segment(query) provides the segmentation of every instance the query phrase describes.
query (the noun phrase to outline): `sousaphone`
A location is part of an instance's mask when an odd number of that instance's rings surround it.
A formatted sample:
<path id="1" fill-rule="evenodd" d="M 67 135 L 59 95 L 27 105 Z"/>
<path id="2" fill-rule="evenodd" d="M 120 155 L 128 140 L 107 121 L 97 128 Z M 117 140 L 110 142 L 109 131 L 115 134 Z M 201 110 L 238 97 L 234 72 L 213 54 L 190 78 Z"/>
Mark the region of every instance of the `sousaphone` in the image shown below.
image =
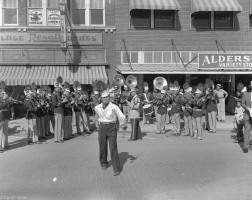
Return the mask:
<path id="1" fill-rule="evenodd" d="M 135 76 L 131 75 L 129 75 L 128 77 L 127 75 L 126 81 L 125 81 L 127 86 L 130 88 L 135 88 L 137 85 L 137 78 Z"/>
<path id="2" fill-rule="evenodd" d="M 156 77 L 153 81 L 153 85 L 156 89 L 161 90 L 162 90 L 164 86 L 167 86 L 167 80 L 165 78 L 161 77 Z"/>

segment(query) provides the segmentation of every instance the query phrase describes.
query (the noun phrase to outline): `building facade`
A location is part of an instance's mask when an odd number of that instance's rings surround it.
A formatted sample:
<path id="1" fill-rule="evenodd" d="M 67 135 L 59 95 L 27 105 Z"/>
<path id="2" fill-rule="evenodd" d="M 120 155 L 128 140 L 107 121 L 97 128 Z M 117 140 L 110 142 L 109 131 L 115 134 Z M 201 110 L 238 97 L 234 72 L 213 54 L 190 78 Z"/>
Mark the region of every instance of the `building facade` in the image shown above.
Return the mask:
<path id="1" fill-rule="evenodd" d="M 115 17 L 116 35 L 115 39 L 117 71 L 126 76 L 129 74 L 135 74 L 139 81 L 139 89 L 142 90 L 142 84 L 144 80 L 151 85 L 155 77 L 162 76 L 169 82 L 176 80 L 181 84 L 188 80 L 193 86 L 199 83 L 204 83 L 206 78 L 210 78 L 217 82 L 222 84 L 226 90 L 235 90 L 237 83 L 242 81 L 245 85 L 249 85 L 252 80 L 252 32 L 251 25 L 252 21 L 251 12 L 251 0 L 224 0 L 220 1 L 210 0 L 155 0 L 151 1 L 137 0 L 117 0 L 115 6 Z"/>

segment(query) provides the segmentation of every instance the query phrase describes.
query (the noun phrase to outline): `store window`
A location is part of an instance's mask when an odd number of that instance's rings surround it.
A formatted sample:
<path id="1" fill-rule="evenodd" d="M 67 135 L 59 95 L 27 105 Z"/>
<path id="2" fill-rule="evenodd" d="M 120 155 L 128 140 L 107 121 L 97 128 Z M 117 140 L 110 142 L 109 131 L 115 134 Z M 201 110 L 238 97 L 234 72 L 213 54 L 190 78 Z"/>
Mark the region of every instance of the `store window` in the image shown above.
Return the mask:
<path id="1" fill-rule="evenodd" d="M 175 24 L 175 11 L 171 10 L 155 10 L 154 13 L 154 27 L 157 28 L 174 28 Z"/>
<path id="2" fill-rule="evenodd" d="M 151 25 L 151 10 L 145 10 L 137 9 L 133 9 L 135 10 L 131 10 L 131 27 L 140 28 L 149 28 Z"/>
<path id="3" fill-rule="evenodd" d="M 103 25 L 104 23 L 104 1 L 102 0 L 91 0 L 90 3 L 90 21 L 91 25 Z"/>
<path id="4" fill-rule="evenodd" d="M 3 0 L 3 5 L 2 9 L 3 15 L 3 25 L 18 25 L 18 0 Z"/>
<path id="5" fill-rule="evenodd" d="M 207 29 L 211 28 L 211 12 L 197 12 L 192 14 L 192 22 L 194 27 L 198 29 Z"/>
<path id="6" fill-rule="evenodd" d="M 233 29 L 233 12 L 214 12 L 214 28 L 217 29 Z"/>

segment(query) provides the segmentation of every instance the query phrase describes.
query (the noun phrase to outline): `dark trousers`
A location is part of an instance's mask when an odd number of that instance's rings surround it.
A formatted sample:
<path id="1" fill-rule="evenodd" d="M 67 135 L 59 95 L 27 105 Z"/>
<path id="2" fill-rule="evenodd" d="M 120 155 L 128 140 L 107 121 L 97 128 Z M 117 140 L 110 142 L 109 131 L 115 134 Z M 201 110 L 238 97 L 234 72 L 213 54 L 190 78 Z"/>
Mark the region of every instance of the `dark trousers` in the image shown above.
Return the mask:
<path id="1" fill-rule="evenodd" d="M 251 119 L 248 121 L 244 121 L 244 129 L 245 127 L 244 136 L 244 149 L 248 149 L 250 145 L 250 139 L 251 135 L 250 132 L 252 129 L 252 124 Z"/>
<path id="2" fill-rule="evenodd" d="M 243 138 L 243 124 L 238 124 L 236 121 L 237 127 L 237 137 L 238 139 Z"/>
<path id="3" fill-rule="evenodd" d="M 130 139 L 134 140 L 141 139 L 142 139 L 141 128 L 140 130 L 139 122 L 139 118 L 134 118 L 129 120 L 131 120 L 131 128 L 132 132 L 131 130 L 131 135 Z"/>
<path id="4" fill-rule="evenodd" d="M 108 164 L 107 157 L 108 151 L 108 147 L 107 142 L 109 142 L 109 144 L 111 155 L 111 159 L 114 171 L 114 172 L 118 172 L 121 171 L 121 167 L 118 153 L 117 144 L 117 128 L 116 124 L 104 124 L 100 123 L 99 130 L 99 134 L 98 138 L 99 146 L 100 163 L 101 165 L 105 165 Z"/>

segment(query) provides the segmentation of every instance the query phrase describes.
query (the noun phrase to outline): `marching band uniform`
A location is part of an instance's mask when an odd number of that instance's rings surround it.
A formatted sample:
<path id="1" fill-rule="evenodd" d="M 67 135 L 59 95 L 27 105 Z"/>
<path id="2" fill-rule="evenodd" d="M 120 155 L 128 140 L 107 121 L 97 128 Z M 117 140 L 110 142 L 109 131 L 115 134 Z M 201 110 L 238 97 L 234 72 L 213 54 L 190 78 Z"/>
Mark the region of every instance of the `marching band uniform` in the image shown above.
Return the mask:
<path id="1" fill-rule="evenodd" d="M 91 123 L 89 114 L 90 110 L 91 106 L 90 108 L 89 96 L 87 91 L 83 91 L 83 100 L 84 104 L 82 105 L 84 105 L 82 111 L 83 117 L 85 122 L 86 122 L 89 132 L 91 131 Z"/>
<path id="2" fill-rule="evenodd" d="M 39 134 L 39 138 L 44 139 L 45 139 L 45 116 L 46 114 L 44 108 L 44 102 L 42 102 L 43 97 L 42 91 L 43 93 L 42 89 L 38 89 L 37 92 L 37 96 L 38 98 L 41 102 L 40 101 L 40 106 L 36 109 L 38 109 L 37 113 L 38 111 L 37 119 L 37 123 Z"/>
<path id="3" fill-rule="evenodd" d="M 167 95 L 165 90 L 163 88 L 161 91 L 161 95 L 160 99 L 157 100 L 157 114 L 156 118 L 157 122 L 157 134 L 161 134 L 160 133 L 164 134 L 165 132 L 165 125 L 167 113 L 167 108 L 169 103 L 169 99 Z"/>
<path id="4" fill-rule="evenodd" d="M 61 92 L 62 82 L 63 82 L 62 77 L 58 77 L 55 83 L 54 82 L 55 90 L 52 95 L 52 102 L 54 110 L 55 122 L 55 126 L 54 135 L 55 143 L 62 143 L 63 141 L 63 136 L 64 138 L 63 131 L 63 124 L 62 126 L 63 118 L 63 106 L 61 100 L 62 102 L 62 96 Z"/>
<path id="5" fill-rule="evenodd" d="M 184 122 L 184 131 L 183 136 L 189 136 L 189 135 L 193 136 L 193 126 L 192 111 L 193 113 L 192 106 L 193 100 L 192 89 L 188 83 L 186 82 L 183 86 L 185 93 L 183 94 L 182 101 L 183 106 Z"/>
<path id="6" fill-rule="evenodd" d="M 27 109 L 26 119 L 28 120 L 28 129 L 27 142 L 28 144 L 35 143 L 40 143 L 38 137 L 39 137 L 38 133 L 37 120 L 36 121 L 37 115 L 37 108 L 35 103 L 32 99 L 32 94 L 31 87 L 32 86 L 28 85 L 26 86 L 25 87 L 25 93 L 26 97 L 23 104 Z"/>
<path id="7" fill-rule="evenodd" d="M 6 148 L 7 145 L 9 145 L 5 142 L 9 142 L 8 141 L 6 137 L 8 137 L 8 120 L 10 119 L 9 104 L 6 100 L 8 97 L 8 96 L 5 92 L 5 83 L 2 81 L 0 84 L 0 153 L 3 153 Z"/>
<path id="8" fill-rule="evenodd" d="M 49 103 L 48 114 L 47 130 L 49 130 L 49 134 L 52 134 L 52 132 L 54 132 L 55 126 L 55 121 L 53 109 L 52 104 L 52 97 L 51 90 L 50 86 L 47 86 L 47 98 Z M 53 129 L 51 133 L 50 127 L 50 122 L 52 126 L 52 130 Z"/>
<path id="9" fill-rule="evenodd" d="M 130 109 L 128 104 L 126 100 L 128 100 L 129 96 L 130 96 L 130 92 L 127 85 L 124 85 L 124 91 L 122 93 L 120 103 L 121 103 L 124 115 L 125 115 L 128 122 L 128 123 L 130 122 L 129 115 L 128 117 Z"/>
<path id="10" fill-rule="evenodd" d="M 157 101 L 160 95 L 160 94 L 157 89 L 154 89 L 153 92 L 152 97 L 153 95 L 153 104 L 155 117 L 156 119 L 157 114 L 157 110 L 158 108 L 156 104 Z"/>
<path id="11" fill-rule="evenodd" d="M 129 140 L 131 141 L 139 139 L 140 139 L 141 141 L 142 137 L 140 126 L 139 124 L 140 112 L 139 110 L 141 101 L 137 93 L 138 93 L 138 89 L 136 88 L 132 88 L 132 90 L 130 92 L 132 99 L 130 103 L 129 102 L 130 107 L 129 118 L 131 122 L 131 136 Z"/>
<path id="12" fill-rule="evenodd" d="M 144 105 L 150 104 L 150 103 L 153 99 L 153 97 L 151 93 L 152 92 L 149 92 L 148 82 L 147 84 L 145 81 L 144 86 L 144 92 L 141 98 L 142 101 Z M 147 124 L 145 123 L 149 124 L 150 122 L 150 120 L 151 114 L 147 114 L 143 113 L 143 124 Z"/>
<path id="13" fill-rule="evenodd" d="M 167 111 L 166 124 L 170 124 L 171 118 L 170 112 L 171 108 L 171 107 L 170 103 L 167 108 Z M 172 88 L 168 87 L 170 88 L 167 88 L 166 93 L 166 94 L 169 99 L 172 95 L 172 91 L 170 89 Z"/>
<path id="14" fill-rule="evenodd" d="M 205 104 L 205 100 L 202 95 L 203 90 L 203 86 L 200 82 L 200 84 L 198 84 L 196 92 L 195 91 L 196 96 L 196 100 L 194 101 L 193 114 L 192 113 L 193 120 L 194 138 L 197 139 L 202 140 L 203 131 L 202 122 L 203 110 L 202 112 L 203 107 Z"/>

